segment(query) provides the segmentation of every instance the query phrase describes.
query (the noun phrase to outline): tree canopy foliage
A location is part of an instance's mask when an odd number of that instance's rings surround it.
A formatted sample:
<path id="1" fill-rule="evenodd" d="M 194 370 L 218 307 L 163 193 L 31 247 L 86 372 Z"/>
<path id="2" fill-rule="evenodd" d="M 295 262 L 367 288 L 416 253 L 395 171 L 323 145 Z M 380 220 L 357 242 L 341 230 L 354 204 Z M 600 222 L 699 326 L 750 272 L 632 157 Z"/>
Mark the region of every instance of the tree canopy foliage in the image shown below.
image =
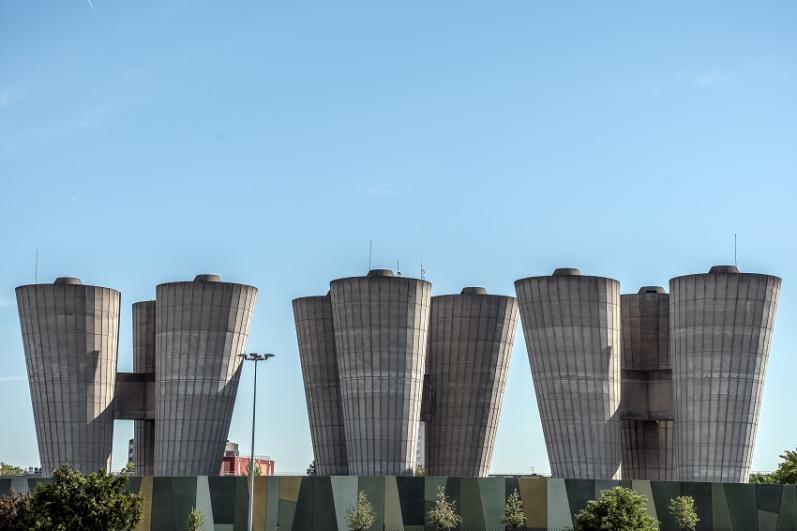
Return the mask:
<path id="1" fill-rule="evenodd" d="M 0 462 L 0 476 L 4 476 L 23 475 L 25 471 L 20 467 L 15 466 L 4 462 Z"/>
<path id="2" fill-rule="evenodd" d="M 695 503 L 693 498 L 689 496 L 679 496 L 670 500 L 669 509 L 670 514 L 680 529 L 688 531 L 694 531 L 699 520 L 695 507 Z"/>
<path id="3" fill-rule="evenodd" d="M 782 460 L 774 472 L 767 474 L 760 473 L 756 474 L 751 474 L 748 482 L 753 483 L 792 484 L 797 484 L 797 449 L 793 450 L 786 450 L 780 457 Z"/>
<path id="4" fill-rule="evenodd" d="M 437 529 L 452 529 L 458 526 L 462 521 L 461 517 L 456 511 L 455 502 L 447 497 L 443 486 L 439 486 L 437 491 L 436 500 L 432 509 L 428 512 L 427 517 L 428 522 Z"/>
<path id="5" fill-rule="evenodd" d="M 358 494 L 357 500 L 354 506 L 350 508 L 346 516 L 346 520 L 349 527 L 354 531 L 363 531 L 369 529 L 373 524 L 375 520 L 375 514 L 371 504 L 365 492 L 361 490 Z"/>
<path id="6" fill-rule="evenodd" d="M 647 512 L 647 499 L 633 490 L 622 487 L 616 487 L 611 489 L 602 491 L 598 500 L 590 500 L 585 507 L 576 515 L 575 526 L 576 531 L 594 531 L 603 530 L 626 531 L 658 531 L 658 522 Z"/>
<path id="7" fill-rule="evenodd" d="M 51 482 L 39 484 L 27 499 L 14 495 L 4 497 L 1 506 L 14 505 L 13 514 L 15 521 L 9 529 L 28 529 L 46 531 L 130 531 L 139 523 L 142 511 L 142 498 L 126 489 L 128 479 L 125 475 L 113 476 L 101 470 L 88 475 L 83 475 L 73 468 L 67 466 L 56 470 Z"/>
<path id="8" fill-rule="evenodd" d="M 522 527 L 526 525 L 526 518 L 522 500 L 516 488 L 513 493 L 508 497 L 505 504 L 504 513 L 501 523 L 505 526 L 511 529 Z"/>

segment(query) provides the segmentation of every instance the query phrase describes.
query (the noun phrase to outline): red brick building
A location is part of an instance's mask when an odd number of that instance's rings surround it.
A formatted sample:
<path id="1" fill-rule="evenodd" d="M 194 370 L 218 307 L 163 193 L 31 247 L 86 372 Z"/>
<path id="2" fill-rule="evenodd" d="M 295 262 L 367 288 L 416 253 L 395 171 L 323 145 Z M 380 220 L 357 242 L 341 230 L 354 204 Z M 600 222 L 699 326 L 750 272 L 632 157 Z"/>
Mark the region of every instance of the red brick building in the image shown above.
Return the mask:
<path id="1" fill-rule="evenodd" d="M 248 471 L 250 456 L 240 454 L 237 443 L 228 441 L 225 448 L 220 474 L 222 476 L 244 476 L 248 475 Z M 261 476 L 270 476 L 275 474 L 275 462 L 269 457 L 255 455 L 255 466 Z"/>

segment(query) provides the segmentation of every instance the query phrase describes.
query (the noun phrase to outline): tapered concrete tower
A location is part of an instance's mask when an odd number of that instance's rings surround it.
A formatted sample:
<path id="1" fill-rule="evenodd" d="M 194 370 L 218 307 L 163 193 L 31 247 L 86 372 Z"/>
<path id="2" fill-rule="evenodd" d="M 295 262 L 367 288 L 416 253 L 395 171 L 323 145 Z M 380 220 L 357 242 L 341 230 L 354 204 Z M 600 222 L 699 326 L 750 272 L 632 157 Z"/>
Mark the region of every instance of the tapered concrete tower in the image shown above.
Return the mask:
<path id="1" fill-rule="evenodd" d="M 193 282 L 177 282 L 158 285 L 156 291 L 156 362 L 155 475 L 171 476 L 218 475 L 229 427 L 241 369 L 241 360 L 238 356 L 245 351 L 257 290 L 251 286 L 222 282 L 216 275 L 198 275 Z"/>
<path id="2" fill-rule="evenodd" d="M 426 422 L 426 474 L 435 476 L 486 477 L 489 472 L 518 317 L 517 303 L 513 297 L 488 295 L 484 288 L 466 288 L 458 295 L 432 296 L 427 363 L 427 375 L 426 398 L 429 418 Z"/>
<path id="3" fill-rule="evenodd" d="M 675 480 L 675 455 L 672 392 L 672 373 L 669 352 L 669 296 L 662 287 L 648 286 L 640 289 L 638 294 L 621 295 L 622 363 L 622 398 L 621 405 L 623 456 L 623 479 Z"/>
<path id="4" fill-rule="evenodd" d="M 348 466 L 346 450 L 346 442 L 335 346 L 335 337 L 330 296 L 320 296 L 299 298 L 292 301 L 309 419 L 317 475 L 348 475 Z"/>
<path id="5" fill-rule="evenodd" d="M 620 477 L 621 454 L 619 412 L 621 389 L 621 367 L 620 304 L 619 283 L 612 279 L 581 275 L 577 269 L 557 269 L 552 276 L 526 278 L 515 282 L 521 317 L 544 434 L 553 476 L 566 478 L 607 479 Z"/>
<path id="6" fill-rule="evenodd" d="M 133 371 L 137 373 L 155 373 L 155 345 L 156 313 L 156 300 L 133 303 Z M 136 475 L 147 476 L 154 474 L 154 464 L 155 424 L 154 420 L 134 420 L 134 438 L 133 457 Z"/>
<path id="7" fill-rule="evenodd" d="M 781 283 L 781 278 L 768 275 L 741 273 L 733 266 L 714 266 L 708 273 L 678 277 L 670 280 L 670 342 L 673 361 L 677 476 L 680 481 L 746 482 L 749 476 L 767 362 Z"/>
<path id="8" fill-rule="evenodd" d="M 76 278 L 58 278 L 55 283 L 19 286 L 16 292 L 43 476 L 50 476 L 55 468 L 68 464 L 85 473 L 110 469 L 111 461 L 114 414 L 112 404 L 115 386 L 120 307 L 120 294 L 114 289 L 84 285 Z"/>
<path id="9" fill-rule="evenodd" d="M 367 277 L 344 278 L 331 282 L 331 298 L 337 359 L 350 474 L 365 476 L 414 474 L 427 344 L 431 283 L 421 280 L 394 276 L 390 270 L 371 270 Z"/>

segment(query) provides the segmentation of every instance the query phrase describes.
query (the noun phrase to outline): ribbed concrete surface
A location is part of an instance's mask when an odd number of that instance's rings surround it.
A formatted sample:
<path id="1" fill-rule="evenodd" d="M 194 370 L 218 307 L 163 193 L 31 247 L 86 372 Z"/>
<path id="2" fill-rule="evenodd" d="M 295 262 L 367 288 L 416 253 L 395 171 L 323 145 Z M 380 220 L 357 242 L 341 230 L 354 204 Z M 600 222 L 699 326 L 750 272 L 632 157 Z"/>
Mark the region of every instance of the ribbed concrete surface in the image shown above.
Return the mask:
<path id="1" fill-rule="evenodd" d="M 69 463 L 85 473 L 110 469 L 113 432 L 113 401 L 116 375 L 120 306 L 120 294 L 113 289 L 79 284 L 77 279 L 66 279 L 55 283 L 21 286 L 16 292 L 43 476 L 50 476 L 55 468 Z"/>
<path id="2" fill-rule="evenodd" d="M 335 337 L 330 296 L 322 296 L 298 298 L 293 301 L 293 307 L 310 427 L 317 475 L 348 475 L 348 468 L 346 450 L 346 443 L 335 347 Z"/>
<path id="3" fill-rule="evenodd" d="M 621 449 L 619 412 L 621 389 L 621 367 L 620 304 L 619 283 L 612 279 L 579 275 L 578 270 L 558 270 L 551 276 L 526 278 L 515 282 L 521 317 L 549 459 L 554 477 L 594 479 L 620 478 Z"/>
<path id="4" fill-rule="evenodd" d="M 735 268 L 726 266 L 712 269 L 713 273 L 682 276 L 670 280 L 671 351 L 673 358 L 674 394 L 676 413 L 676 446 L 678 479 L 682 481 L 713 481 L 746 482 L 749 475 L 767 362 L 781 281 L 773 276 L 733 272 Z"/>
<path id="5" fill-rule="evenodd" d="M 432 395 L 427 397 L 430 417 L 426 424 L 426 475 L 473 477 L 487 476 L 489 472 L 518 317 L 517 303 L 513 297 L 490 295 L 467 287 L 462 294 L 432 297 L 427 359 L 427 390 Z"/>
<path id="6" fill-rule="evenodd" d="M 156 300 L 133 303 L 133 371 L 139 373 L 155 373 L 155 342 Z M 134 420 L 134 436 L 133 459 L 136 467 L 135 474 L 142 476 L 154 475 L 154 448 L 155 426 L 154 420 Z"/>
<path id="7" fill-rule="evenodd" d="M 161 284 L 156 288 L 156 399 L 155 474 L 169 476 L 218 475 L 236 395 L 241 367 L 239 355 L 245 351 L 257 290 L 251 286 L 220 282 L 215 276 L 199 276 L 207 280 Z"/>
<path id="8" fill-rule="evenodd" d="M 340 380 L 349 469 L 349 474 L 366 476 L 385 475 L 409 475 L 414 473 L 427 343 L 431 284 L 423 280 L 386 276 L 387 272 L 377 270 L 364 277 L 341 279 L 331 282 L 331 296 L 337 358 Z"/>
<path id="9" fill-rule="evenodd" d="M 675 458 L 674 421 L 670 420 L 657 421 L 635 420 L 623 419 L 622 424 L 623 452 L 622 473 L 623 479 L 662 480 L 673 481 L 675 474 Z"/>
<path id="10" fill-rule="evenodd" d="M 672 480 L 675 474 L 674 462 L 675 452 L 673 432 L 672 375 L 669 352 L 669 295 L 660 287 L 648 286 L 640 289 L 637 294 L 621 295 L 622 351 L 622 403 L 621 408 L 623 439 L 623 479 Z"/>

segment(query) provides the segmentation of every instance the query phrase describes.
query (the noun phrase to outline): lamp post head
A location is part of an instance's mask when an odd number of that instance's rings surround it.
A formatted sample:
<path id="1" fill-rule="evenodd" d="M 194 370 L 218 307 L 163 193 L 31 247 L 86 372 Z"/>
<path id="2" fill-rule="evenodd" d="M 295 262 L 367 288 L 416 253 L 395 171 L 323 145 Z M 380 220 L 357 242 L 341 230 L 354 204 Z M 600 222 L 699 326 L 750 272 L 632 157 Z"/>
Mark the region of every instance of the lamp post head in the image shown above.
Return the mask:
<path id="1" fill-rule="evenodd" d="M 243 353 L 238 355 L 245 361 L 264 361 L 268 359 L 273 358 L 275 355 L 271 353 L 266 353 L 262 354 L 256 353 Z"/>

